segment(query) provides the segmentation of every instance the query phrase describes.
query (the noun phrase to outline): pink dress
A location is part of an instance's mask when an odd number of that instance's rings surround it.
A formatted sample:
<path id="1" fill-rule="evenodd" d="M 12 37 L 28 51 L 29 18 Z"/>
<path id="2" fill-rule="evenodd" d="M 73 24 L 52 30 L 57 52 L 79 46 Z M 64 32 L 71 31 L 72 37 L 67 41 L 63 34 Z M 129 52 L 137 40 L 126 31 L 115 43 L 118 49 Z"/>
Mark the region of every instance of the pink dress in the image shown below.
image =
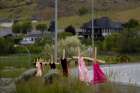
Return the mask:
<path id="1" fill-rule="evenodd" d="M 94 73 L 93 80 L 92 79 L 91 84 L 95 84 L 104 83 L 107 81 L 107 77 L 106 76 L 100 67 L 98 63 L 94 63 L 93 66 L 93 75 Z"/>
<path id="2" fill-rule="evenodd" d="M 79 57 L 78 60 L 78 68 L 79 80 L 87 82 L 91 81 L 89 79 L 89 75 L 88 70 L 83 59 L 83 57 Z"/>

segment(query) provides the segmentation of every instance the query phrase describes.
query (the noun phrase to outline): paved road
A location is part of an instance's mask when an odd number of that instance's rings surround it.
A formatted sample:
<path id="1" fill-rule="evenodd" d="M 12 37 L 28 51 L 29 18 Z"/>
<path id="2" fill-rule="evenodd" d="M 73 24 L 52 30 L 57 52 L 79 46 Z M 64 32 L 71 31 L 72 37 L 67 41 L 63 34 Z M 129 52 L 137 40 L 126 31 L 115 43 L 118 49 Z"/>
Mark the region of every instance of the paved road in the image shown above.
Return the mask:
<path id="1" fill-rule="evenodd" d="M 112 82 L 115 82 L 120 83 L 126 85 L 131 84 L 129 85 L 133 85 L 140 86 L 140 64 L 117 64 L 115 65 L 102 65 L 101 67 L 106 74 Z M 92 66 L 88 67 L 90 76 L 90 79 L 92 79 L 93 75 L 92 67 L 90 67 Z M 72 70 L 72 74 L 77 77 L 78 76 L 78 72 L 76 67 L 75 69 Z"/>

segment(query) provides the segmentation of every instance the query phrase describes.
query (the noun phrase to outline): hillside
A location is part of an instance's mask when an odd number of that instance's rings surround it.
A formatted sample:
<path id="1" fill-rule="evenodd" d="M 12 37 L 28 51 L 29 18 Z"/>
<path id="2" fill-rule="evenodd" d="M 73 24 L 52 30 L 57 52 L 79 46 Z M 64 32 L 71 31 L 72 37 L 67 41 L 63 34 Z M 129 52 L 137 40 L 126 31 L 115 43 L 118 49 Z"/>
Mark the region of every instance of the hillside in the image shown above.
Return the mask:
<path id="1" fill-rule="evenodd" d="M 54 11 L 54 0 L 0 0 L 0 17 L 11 18 L 15 18 L 19 17 L 23 18 L 27 18 L 31 16 L 38 16 L 42 18 L 43 20 L 45 19 L 49 19 L 53 17 Z M 113 16 L 115 15 L 112 15 L 112 11 L 116 13 L 119 16 L 117 17 L 121 16 L 121 18 L 125 19 L 129 19 L 125 17 L 129 16 L 139 17 L 134 15 L 136 14 L 133 13 L 137 13 L 140 9 L 140 0 L 94 0 L 94 4 L 95 12 L 97 16 L 103 16 L 108 15 L 112 17 L 113 18 L 118 19 L 120 19 Z M 78 14 L 79 9 L 83 7 L 87 9 L 90 14 L 91 8 L 91 0 L 58 0 L 58 15 L 62 17 L 67 16 L 77 16 Z M 126 16 L 122 14 L 129 14 Z"/>
<path id="2" fill-rule="evenodd" d="M 96 11 L 119 11 L 133 9 L 140 6 L 140 0 L 94 0 L 94 5 L 95 5 L 94 7 Z M 59 4 L 58 5 L 59 12 L 59 16 L 68 16 L 78 14 L 78 10 L 82 7 L 83 7 L 87 8 L 90 13 L 91 9 L 91 6 L 92 0 L 58 0 Z M 52 0 L 39 0 L 39 2 L 38 3 L 40 8 L 39 9 L 41 14 L 44 16 L 43 14 L 45 13 L 46 14 L 53 15 L 54 1 Z"/>

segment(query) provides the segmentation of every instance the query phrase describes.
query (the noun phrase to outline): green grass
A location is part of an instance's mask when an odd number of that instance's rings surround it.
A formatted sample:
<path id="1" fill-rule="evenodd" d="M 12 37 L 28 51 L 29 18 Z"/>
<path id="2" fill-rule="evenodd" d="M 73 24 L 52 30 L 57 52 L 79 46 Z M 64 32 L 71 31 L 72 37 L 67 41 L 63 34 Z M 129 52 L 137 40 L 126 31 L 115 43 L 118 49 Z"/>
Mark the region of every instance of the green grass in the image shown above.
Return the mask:
<path id="1" fill-rule="evenodd" d="M 135 8 L 126 10 L 113 11 L 109 10 L 111 11 L 95 11 L 95 17 L 107 16 L 114 20 L 121 21 L 127 21 L 132 18 L 135 19 L 139 20 L 140 22 L 140 16 L 139 18 L 140 13 L 139 10 L 140 12 L 140 7 Z M 87 15 L 80 16 L 76 15 L 74 16 L 62 17 L 58 18 L 58 27 L 62 29 L 67 27 L 68 25 L 72 25 L 77 28 L 81 27 L 83 23 L 85 23 L 92 19 L 91 14 L 85 14 Z M 12 12 L 8 12 L 11 10 L 6 9 L 8 10 L 0 10 L 0 16 L 8 17 L 15 16 Z M 32 14 L 33 14 L 33 12 L 27 11 L 25 10 L 28 10 L 29 7 L 25 7 L 27 6 L 23 7 L 24 8 L 26 9 L 19 8 L 19 10 L 21 9 L 23 10 L 18 13 L 21 14 L 25 14 L 28 16 L 24 16 L 23 19 L 26 18 Z M 49 25 L 49 21 L 51 20 L 45 20 L 47 21 L 42 21 L 43 23 L 47 23 L 47 25 Z M 35 6 L 34 4 L 33 6 Z"/>
<path id="2" fill-rule="evenodd" d="M 10 55 L 8 56 L 0 56 L 0 67 L 1 69 L 8 66 L 9 67 L 18 67 L 16 68 L 25 67 L 29 67 L 31 65 L 31 61 L 32 57 L 31 59 L 29 55 Z"/>
<path id="3" fill-rule="evenodd" d="M 93 85 L 87 85 L 87 84 L 76 79 L 66 78 L 62 78 L 58 80 L 53 80 L 55 81 L 51 84 L 44 84 L 43 82 L 43 78 L 37 78 L 35 77 L 26 82 L 21 82 L 15 85 L 17 85 L 17 93 L 98 93 L 96 92 L 98 88 L 98 92 L 101 93 L 136 93 L 136 89 L 138 88 L 135 87 L 130 85 L 126 86 L 121 85 L 117 84 L 111 83 L 102 84 L 97 87 Z M 128 92 L 123 92 L 126 90 Z"/>
<path id="4" fill-rule="evenodd" d="M 98 18 L 99 17 L 103 16 L 107 16 L 111 18 L 113 20 L 124 22 L 127 21 L 132 18 L 140 21 L 140 16 L 139 18 L 140 13 L 139 10 L 140 12 L 140 7 L 137 7 L 137 8 L 125 10 L 113 11 L 112 10 L 108 11 L 95 11 L 95 12 L 94 16 Z M 58 18 L 58 27 L 62 29 L 67 27 L 68 25 L 72 25 L 77 28 L 81 27 L 83 23 L 85 23 L 92 19 L 91 12 L 90 14 L 86 14 L 82 16 L 75 15 L 75 16 L 62 17 Z M 49 20 L 47 21 L 43 21 L 43 23 L 45 23 L 49 24 Z"/>
<path id="5" fill-rule="evenodd" d="M 112 64 L 116 63 L 114 64 L 121 63 L 140 63 L 140 54 L 122 54 L 118 56 L 126 56 L 130 59 L 129 60 L 128 62 L 122 61 L 124 62 L 119 62 L 115 59 L 118 58 L 117 55 L 98 55 L 98 58 L 106 61 L 106 63 L 114 63 Z"/>
<path id="6" fill-rule="evenodd" d="M 119 11 L 95 11 L 95 12 L 94 16 L 98 18 L 99 17 L 103 16 L 107 16 L 114 20 L 120 21 L 122 22 L 130 20 L 128 19 L 132 19 L 132 18 L 140 21 L 140 16 L 139 18 L 140 13 L 139 10 L 140 12 L 140 7 L 137 7 L 137 8 L 125 10 Z M 59 28 L 64 28 L 68 26 L 68 25 L 72 25 L 79 28 L 81 25 L 82 27 L 82 24 L 87 22 L 92 19 L 91 14 L 87 14 L 82 16 L 76 16 L 78 15 L 74 16 L 66 17 L 59 18 L 58 23 Z"/>
<path id="7" fill-rule="evenodd" d="M 27 69 L 23 68 L 16 68 L 13 70 L 0 70 L 0 77 L 7 78 L 14 78 L 19 76 L 20 74 L 21 76 L 21 72 L 22 73 Z"/>
<path id="8" fill-rule="evenodd" d="M 27 82 L 22 82 L 17 84 L 17 93 L 93 93 L 94 91 L 94 89 L 91 85 L 91 87 L 86 85 L 85 83 L 80 82 L 77 80 L 73 80 L 69 78 L 70 79 L 63 79 L 65 78 L 58 80 L 54 80 L 54 83 L 52 84 L 46 85 L 43 83 L 43 79 L 41 78 L 34 78 L 32 79 Z"/>

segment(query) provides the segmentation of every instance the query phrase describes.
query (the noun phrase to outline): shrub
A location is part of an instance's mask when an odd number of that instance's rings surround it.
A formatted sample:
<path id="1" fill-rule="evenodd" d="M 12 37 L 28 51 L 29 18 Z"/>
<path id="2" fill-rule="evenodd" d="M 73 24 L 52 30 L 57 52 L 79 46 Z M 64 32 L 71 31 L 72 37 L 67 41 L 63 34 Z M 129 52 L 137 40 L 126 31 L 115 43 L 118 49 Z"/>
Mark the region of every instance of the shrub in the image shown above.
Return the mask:
<path id="1" fill-rule="evenodd" d="M 69 25 L 69 26 L 65 28 L 65 32 L 68 32 L 73 34 L 74 36 L 76 33 L 75 28 L 71 25 Z"/>
<path id="2" fill-rule="evenodd" d="M 134 28 L 138 26 L 139 26 L 139 22 L 138 21 L 134 19 L 130 19 L 126 24 L 123 25 L 127 28 Z"/>
<path id="3" fill-rule="evenodd" d="M 80 16 L 83 15 L 87 14 L 89 12 L 87 8 L 83 7 L 81 7 L 78 11 Z"/>
<path id="4" fill-rule="evenodd" d="M 30 21 L 24 20 L 26 21 L 21 21 L 17 22 L 12 25 L 12 31 L 15 33 L 21 33 L 26 34 L 26 33 L 31 31 L 32 27 L 32 25 L 31 21 Z"/>
<path id="5" fill-rule="evenodd" d="M 79 39 L 75 36 L 71 36 L 73 37 L 68 37 L 65 39 L 61 39 L 58 43 L 59 52 L 58 50 L 60 57 L 62 54 L 63 49 L 66 49 L 66 55 L 70 57 L 74 55 L 77 55 L 78 51 L 77 53 L 77 47 L 80 47 L 81 43 Z"/>
<path id="6" fill-rule="evenodd" d="M 7 38 L 0 38 L 0 55 L 5 54 L 10 54 L 15 52 L 14 43 L 15 42 L 11 39 Z"/>
<path id="7" fill-rule="evenodd" d="M 47 30 L 47 25 L 42 23 L 36 25 L 36 29 L 42 31 L 42 33 Z"/>

